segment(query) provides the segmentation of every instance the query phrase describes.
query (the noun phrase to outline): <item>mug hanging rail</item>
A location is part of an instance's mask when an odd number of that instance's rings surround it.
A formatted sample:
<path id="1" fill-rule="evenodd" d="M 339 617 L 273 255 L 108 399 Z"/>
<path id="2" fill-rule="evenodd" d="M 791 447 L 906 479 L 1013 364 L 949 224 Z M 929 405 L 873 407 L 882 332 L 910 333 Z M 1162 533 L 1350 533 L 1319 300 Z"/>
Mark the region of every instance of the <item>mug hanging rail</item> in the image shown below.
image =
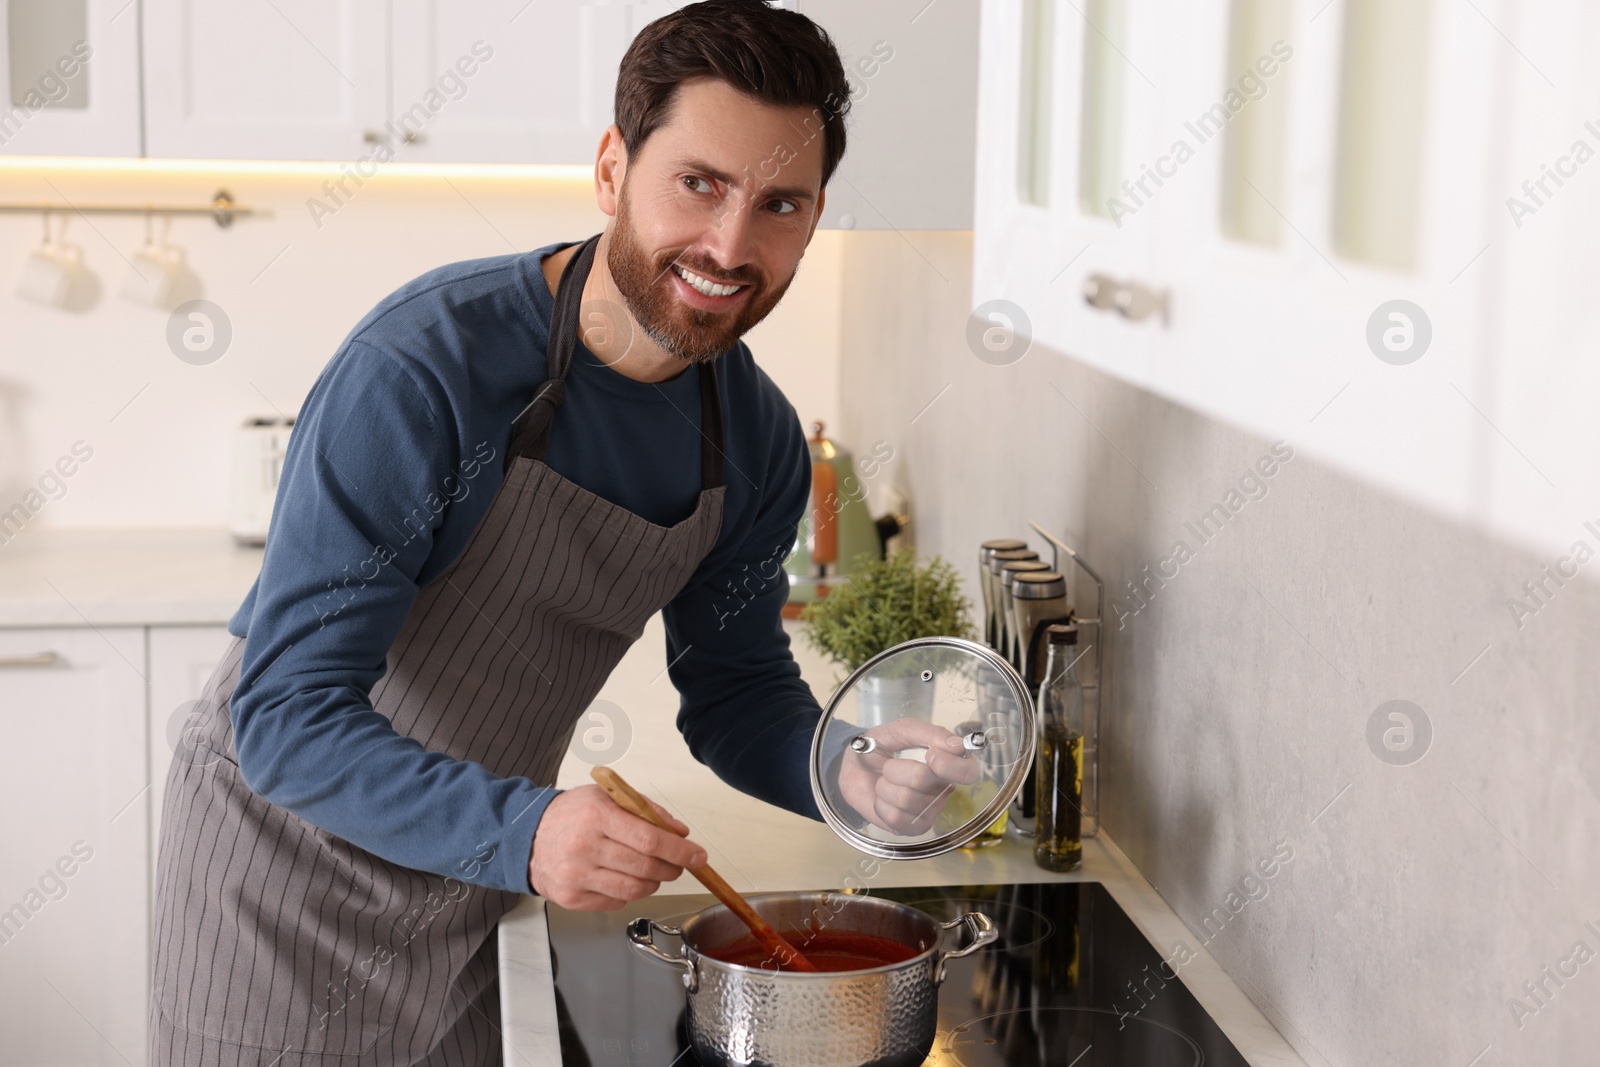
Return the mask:
<path id="1" fill-rule="evenodd" d="M 0 203 L 0 214 L 41 214 L 47 216 L 97 215 L 156 216 L 178 217 L 185 216 L 210 216 L 219 228 L 228 228 L 237 219 L 264 215 L 260 210 L 236 203 L 226 190 L 219 190 L 207 205 L 141 204 L 89 204 L 34 202 L 18 202 Z"/>
<path id="2" fill-rule="evenodd" d="M 1092 714 L 1086 708 L 1086 717 L 1093 726 L 1092 736 L 1094 747 L 1093 801 L 1091 807 L 1095 817 L 1091 831 L 1083 833 L 1084 838 L 1097 835 L 1101 811 L 1099 804 L 1100 778 L 1099 771 L 1100 749 L 1099 730 L 1102 704 L 1105 601 L 1105 588 L 1102 579 L 1077 551 L 1033 520 L 1028 520 L 1031 527 L 1052 545 L 1052 570 L 1062 573 L 1060 562 L 1063 553 L 1083 570 L 1096 587 L 1096 605 L 1094 618 L 1079 617 L 1074 612 L 1074 621 L 1080 626 L 1092 625 L 1094 629 L 1094 670 L 1093 681 L 1082 685 L 1086 700 L 1092 695 Z"/>

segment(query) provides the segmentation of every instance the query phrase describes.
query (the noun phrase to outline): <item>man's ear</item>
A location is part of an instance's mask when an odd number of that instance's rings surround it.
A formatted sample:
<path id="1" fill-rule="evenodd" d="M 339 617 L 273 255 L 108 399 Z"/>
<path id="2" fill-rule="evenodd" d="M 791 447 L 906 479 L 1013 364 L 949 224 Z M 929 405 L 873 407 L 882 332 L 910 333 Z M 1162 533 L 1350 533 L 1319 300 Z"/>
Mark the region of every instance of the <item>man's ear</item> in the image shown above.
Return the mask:
<path id="1" fill-rule="evenodd" d="M 597 205 L 607 216 L 615 216 L 627 165 L 627 153 L 619 127 L 613 123 L 605 131 L 599 144 L 594 171 Z"/>

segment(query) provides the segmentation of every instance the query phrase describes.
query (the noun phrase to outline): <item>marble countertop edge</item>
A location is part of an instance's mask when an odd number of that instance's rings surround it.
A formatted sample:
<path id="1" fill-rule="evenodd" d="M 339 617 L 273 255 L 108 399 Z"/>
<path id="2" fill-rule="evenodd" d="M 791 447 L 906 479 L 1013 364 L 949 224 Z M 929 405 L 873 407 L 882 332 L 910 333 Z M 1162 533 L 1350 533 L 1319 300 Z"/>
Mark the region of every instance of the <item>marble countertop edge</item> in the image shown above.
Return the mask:
<path id="1" fill-rule="evenodd" d="M 93 527 L 22 531 L 20 535 L 0 540 L 0 628 L 24 628 L 225 625 L 243 601 L 260 570 L 263 549 L 239 545 L 224 528 L 143 528 Z"/>

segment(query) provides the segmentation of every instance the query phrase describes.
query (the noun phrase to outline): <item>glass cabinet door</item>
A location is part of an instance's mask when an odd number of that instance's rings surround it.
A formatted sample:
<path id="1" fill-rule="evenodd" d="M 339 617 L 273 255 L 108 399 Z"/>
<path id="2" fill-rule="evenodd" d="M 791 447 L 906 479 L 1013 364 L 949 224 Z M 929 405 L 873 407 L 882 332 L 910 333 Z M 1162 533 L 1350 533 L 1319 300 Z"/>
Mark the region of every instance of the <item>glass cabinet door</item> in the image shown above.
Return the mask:
<path id="1" fill-rule="evenodd" d="M 994 326 L 1028 330 L 1033 342 L 1138 379 L 1144 376 L 1159 317 L 1129 318 L 1114 305 L 1118 284 L 1131 283 L 1150 288 L 1162 207 L 1159 187 L 1138 163 L 1153 158 L 1154 113 L 1158 104 L 1160 23 L 1165 14 L 1143 0 L 1023 0 L 1015 4 L 985 4 L 983 12 L 973 305 L 979 318 Z M 1094 275 L 1105 278 L 1091 303 L 1084 289 Z M 1062 397 L 1062 418 L 1075 420 L 1071 397 Z"/>
<path id="2" fill-rule="evenodd" d="M 1512 13 L 1491 26 L 1474 7 L 1423 0 L 1219 0 L 1159 5 L 1150 0 L 1024 0 L 985 8 L 973 304 L 1005 297 L 1029 316 L 1034 344 L 1077 359 L 1204 412 L 1289 443 L 1367 480 L 1455 517 L 1485 521 L 1500 478 L 1535 496 L 1552 489 L 1495 427 L 1506 381 L 1527 381 L 1529 433 L 1544 431 L 1534 412 L 1561 399 L 1536 384 L 1500 317 L 1509 285 L 1524 283 L 1527 328 L 1549 339 L 1537 358 L 1544 364 L 1583 347 L 1586 301 L 1562 298 L 1588 253 L 1565 245 L 1542 256 L 1507 217 L 1506 196 L 1518 189 L 1504 145 L 1517 143 L 1537 196 L 1554 206 L 1558 185 L 1536 186 L 1557 148 L 1581 138 L 1600 144 L 1577 117 L 1597 78 L 1577 57 L 1598 30 L 1577 10 L 1538 18 Z M 1109 311 L 1084 300 L 1083 286 L 1098 277 L 1110 281 Z M 1114 310 L 1131 302 L 1134 307 L 1166 307 L 1140 320 Z M 1543 131 L 1538 145 L 1511 132 L 1521 127 Z M 1508 276 L 1503 253 L 1513 253 L 1524 268 Z M 1549 128 L 1551 110 L 1569 119 L 1565 131 Z M 1571 195 L 1565 215 L 1577 220 L 1585 208 Z M 1531 51 L 1522 39 L 1550 42 Z"/>
<path id="3" fill-rule="evenodd" d="M 138 69 L 138 8 L 127 0 L 0 0 L 0 151 L 0 155 L 59 156 L 97 155 L 134 157 L 141 154 Z"/>

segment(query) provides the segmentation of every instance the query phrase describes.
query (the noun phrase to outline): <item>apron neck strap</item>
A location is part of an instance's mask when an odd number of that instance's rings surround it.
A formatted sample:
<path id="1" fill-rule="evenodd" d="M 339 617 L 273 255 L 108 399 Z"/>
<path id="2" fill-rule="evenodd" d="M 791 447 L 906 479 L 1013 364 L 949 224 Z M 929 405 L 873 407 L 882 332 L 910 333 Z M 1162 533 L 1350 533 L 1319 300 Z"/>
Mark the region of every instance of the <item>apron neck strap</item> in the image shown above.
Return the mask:
<path id="1" fill-rule="evenodd" d="M 702 490 L 724 486 L 724 439 L 720 400 L 715 371 L 716 360 L 697 364 L 700 385 L 701 403 L 701 448 Z"/>
<path id="2" fill-rule="evenodd" d="M 544 462 L 555 413 L 564 399 L 564 382 L 572 364 L 584 287 L 591 269 L 601 233 L 586 240 L 564 266 L 555 297 L 547 348 L 547 378 L 514 422 L 504 469 L 508 472 L 514 459 L 521 456 Z M 701 469 L 703 490 L 724 485 L 724 435 L 720 400 L 715 371 L 715 360 L 698 364 L 701 404 Z"/>
<path id="3" fill-rule="evenodd" d="M 579 322 L 584 288 L 594 260 L 601 234 L 595 234 L 584 242 L 566 264 L 558 284 L 547 349 L 547 376 L 550 381 L 564 381 L 570 368 L 576 343 L 576 326 Z"/>
<path id="4" fill-rule="evenodd" d="M 537 389 L 532 399 L 515 419 L 503 470 L 508 472 L 515 458 L 523 456 L 543 462 L 548 449 L 549 436 L 555 413 L 564 398 L 564 381 L 571 364 L 576 339 L 575 328 L 584 287 L 600 235 L 590 237 L 568 260 L 559 281 L 548 335 L 546 360 L 547 378 Z"/>

